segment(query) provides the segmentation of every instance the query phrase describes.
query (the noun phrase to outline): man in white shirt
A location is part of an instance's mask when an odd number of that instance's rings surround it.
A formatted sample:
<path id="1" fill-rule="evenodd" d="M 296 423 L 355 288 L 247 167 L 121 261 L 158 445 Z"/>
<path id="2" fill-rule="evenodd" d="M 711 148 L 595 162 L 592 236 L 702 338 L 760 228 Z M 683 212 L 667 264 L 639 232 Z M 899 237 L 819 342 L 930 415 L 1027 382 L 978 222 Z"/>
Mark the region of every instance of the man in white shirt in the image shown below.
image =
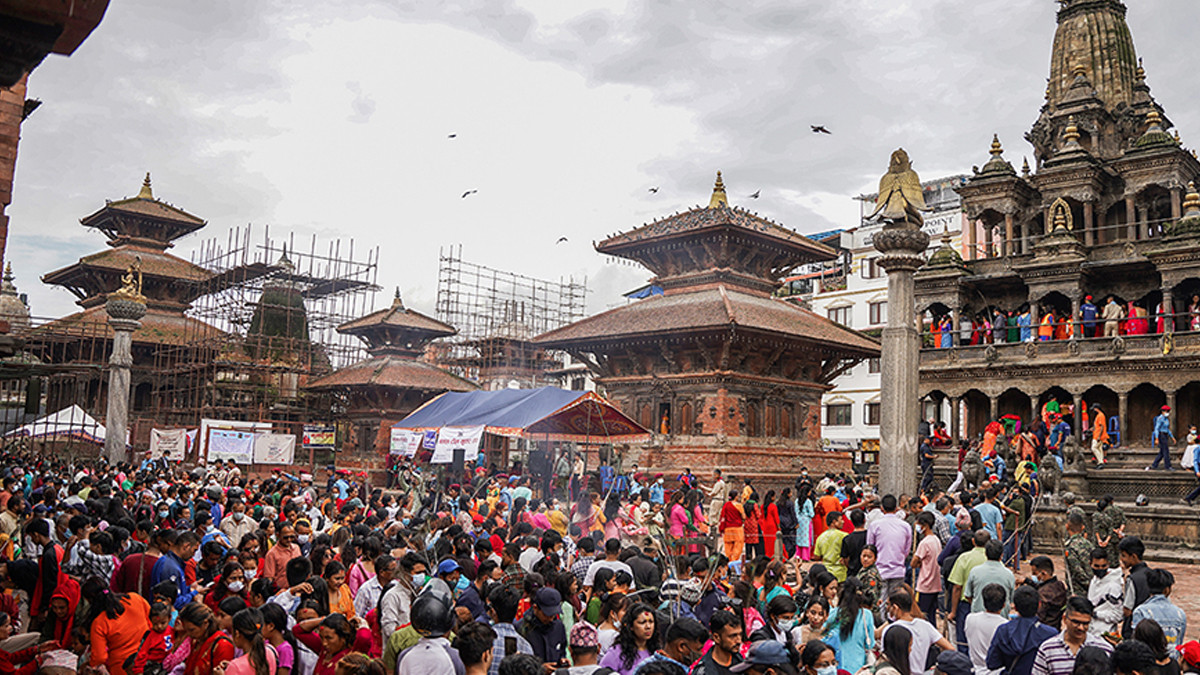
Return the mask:
<path id="1" fill-rule="evenodd" d="M 543 556 L 539 548 L 539 543 L 537 537 L 531 536 L 526 536 L 523 541 L 524 549 L 521 553 L 518 561 L 521 567 L 528 573 L 533 572 L 533 565 L 539 561 Z"/>
<path id="2" fill-rule="evenodd" d="M 965 630 L 970 656 L 975 675 L 998 675 L 1003 669 L 991 670 L 986 667 L 988 651 L 998 627 L 1007 622 L 1007 617 L 1002 614 L 1007 598 L 1007 591 L 998 584 L 990 584 L 984 587 L 981 594 L 985 611 L 971 613 L 966 617 Z"/>
<path id="3" fill-rule="evenodd" d="M 1095 548 L 1091 556 L 1091 568 L 1095 577 L 1090 581 L 1087 597 L 1094 607 L 1093 618 L 1088 630 L 1090 634 L 1097 636 L 1118 631 L 1124 616 L 1124 600 L 1125 584 L 1121 567 L 1109 568 L 1107 550 L 1103 548 Z"/>
<path id="4" fill-rule="evenodd" d="M 925 667 L 930 647 L 936 645 L 945 651 L 953 651 L 956 647 L 942 636 L 932 624 L 924 619 L 914 619 L 912 613 L 916 602 L 906 590 L 896 590 L 887 598 L 887 611 L 896 619 L 885 627 L 879 642 L 893 626 L 903 626 L 911 632 L 910 659 L 910 666 L 912 675 L 930 675 L 931 671 Z"/>
<path id="5" fill-rule="evenodd" d="M 618 560 L 621 548 L 619 539 L 614 538 L 608 540 L 605 544 L 605 559 L 595 561 L 589 566 L 584 579 L 584 587 L 589 588 L 594 584 L 594 579 L 596 572 L 600 569 L 611 569 L 615 572 L 620 571 L 625 571 L 633 578 L 633 572 L 629 565 Z"/>
<path id="6" fill-rule="evenodd" d="M 382 590 L 390 584 L 396 572 L 398 564 L 394 558 L 385 553 L 374 560 L 376 575 L 360 586 L 354 598 L 355 612 L 357 616 L 364 617 L 377 606 Z"/>

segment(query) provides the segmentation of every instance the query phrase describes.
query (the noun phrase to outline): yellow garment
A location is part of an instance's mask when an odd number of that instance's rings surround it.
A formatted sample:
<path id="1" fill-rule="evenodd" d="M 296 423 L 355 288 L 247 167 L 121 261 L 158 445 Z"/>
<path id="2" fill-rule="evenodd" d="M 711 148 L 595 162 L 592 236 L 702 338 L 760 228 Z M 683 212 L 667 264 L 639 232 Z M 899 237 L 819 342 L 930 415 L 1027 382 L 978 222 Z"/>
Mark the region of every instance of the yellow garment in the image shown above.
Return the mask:
<path id="1" fill-rule="evenodd" d="M 548 510 L 546 515 L 553 529 L 561 535 L 565 537 L 568 532 L 569 523 L 567 517 L 560 511 L 556 509 Z"/>

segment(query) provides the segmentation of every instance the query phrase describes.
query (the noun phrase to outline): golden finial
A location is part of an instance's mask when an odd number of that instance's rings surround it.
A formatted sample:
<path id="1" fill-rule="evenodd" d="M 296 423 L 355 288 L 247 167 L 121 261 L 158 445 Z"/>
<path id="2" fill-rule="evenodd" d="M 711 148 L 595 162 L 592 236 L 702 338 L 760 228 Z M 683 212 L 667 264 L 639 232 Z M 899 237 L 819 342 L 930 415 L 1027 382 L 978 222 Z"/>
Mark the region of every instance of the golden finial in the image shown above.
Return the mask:
<path id="1" fill-rule="evenodd" d="M 1068 117 L 1068 124 L 1065 130 L 1064 137 L 1067 144 L 1076 143 L 1076 145 L 1081 137 L 1073 115 Z"/>
<path id="2" fill-rule="evenodd" d="M 153 200 L 154 198 L 151 186 L 151 177 L 149 172 L 147 172 L 138 196 L 139 199 L 144 199 Z"/>
<path id="3" fill-rule="evenodd" d="M 1154 131 L 1163 131 L 1161 128 L 1162 118 L 1160 113 L 1156 109 L 1152 109 L 1147 115 L 1146 119 L 1147 127 L 1147 133 Z"/>
<path id="4" fill-rule="evenodd" d="M 396 286 L 395 293 L 392 305 L 392 309 L 405 309 L 402 300 L 400 286 Z"/>
<path id="5" fill-rule="evenodd" d="M 1177 144 L 1181 144 L 1181 137 L 1177 128 L 1174 132 L 1174 139 L 1176 143 Z"/>
<path id="6" fill-rule="evenodd" d="M 998 138 L 998 134 L 994 134 L 993 140 L 991 145 L 990 154 L 995 157 L 999 158 L 1003 153 L 1002 146 Z"/>
<path id="7" fill-rule="evenodd" d="M 1058 198 L 1051 206 L 1051 212 L 1053 216 L 1052 227 L 1053 231 L 1064 230 L 1068 231 L 1073 230 L 1073 216 L 1071 212 L 1069 204 L 1062 198 Z"/>
<path id="8" fill-rule="evenodd" d="M 1189 182 L 1187 187 L 1188 191 L 1182 206 L 1185 218 L 1200 217 L 1200 192 L 1198 192 L 1194 182 Z"/>
<path id="9" fill-rule="evenodd" d="M 1022 170 L 1022 174 L 1027 177 L 1031 174 L 1031 169 L 1027 157 L 1024 157 L 1023 165 Z"/>
<path id="10" fill-rule="evenodd" d="M 1081 78 L 1086 78 L 1087 71 L 1085 66 L 1080 63 L 1076 63 L 1072 69 L 1072 77 L 1076 79 Z"/>
<path id="11" fill-rule="evenodd" d="M 1139 57 L 1138 61 L 1138 65 L 1136 71 L 1136 77 L 1139 82 L 1144 81 L 1145 79 L 1146 72 L 1143 66 L 1143 59 Z"/>
<path id="12" fill-rule="evenodd" d="M 722 173 L 718 171 L 711 199 L 708 208 L 716 208 L 721 206 L 728 207 L 729 205 L 722 177 Z"/>

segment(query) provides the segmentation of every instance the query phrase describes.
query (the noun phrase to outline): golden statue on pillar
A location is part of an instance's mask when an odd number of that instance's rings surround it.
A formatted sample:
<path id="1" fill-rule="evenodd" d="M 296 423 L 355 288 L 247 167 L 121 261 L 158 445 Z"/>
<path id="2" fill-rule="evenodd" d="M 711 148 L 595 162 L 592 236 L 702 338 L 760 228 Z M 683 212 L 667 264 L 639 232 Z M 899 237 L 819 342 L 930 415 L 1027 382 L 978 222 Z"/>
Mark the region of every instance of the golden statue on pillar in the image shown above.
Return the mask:
<path id="1" fill-rule="evenodd" d="M 122 286 L 112 294 L 115 296 L 144 302 L 144 297 L 142 294 L 143 279 L 141 267 L 141 255 L 135 257 L 134 262 L 130 264 L 126 271 L 121 277 Z"/>
<path id="2" fill-rule="evenodd" d="M 921 183 L 917 173 L 912 169 L 909 155 L 901 148 L 892 153 L 888 173 L 881 178 L 876 208 L 867 218 L 873 218 L 879 215 L 886 219 L 897 222 L 908 222 L 920 227 L 923 223 L 921 212 L 930 210 L 925 205 Z"/>

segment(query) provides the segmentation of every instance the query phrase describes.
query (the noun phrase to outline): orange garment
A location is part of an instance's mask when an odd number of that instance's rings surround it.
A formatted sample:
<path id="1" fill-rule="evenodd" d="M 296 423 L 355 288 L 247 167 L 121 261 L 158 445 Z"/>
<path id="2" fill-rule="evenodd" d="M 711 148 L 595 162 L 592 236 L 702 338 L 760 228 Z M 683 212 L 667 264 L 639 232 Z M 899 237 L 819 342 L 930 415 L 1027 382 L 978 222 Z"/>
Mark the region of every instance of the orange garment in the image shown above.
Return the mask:
<path id="1" fill-rule="evenodd" d="M 1096 410 L 1092 424 L 1092 436 L 1093 440 L 1103 443 L 1110 443 L 1110 438 L 1107 429 L 1107 422 L 1106 417 L 1101 410 Z"/>
<path id="2" fill-rule="evenodd" d="M 1055 324 L 1054 333 L 1054 340 L 1064 340 L 1069 339 L 1071 330 L 1071 322 L 1064 319 L 1064 320 Z"/>
<path id="3" fill-rule="evenodd" d="M 825 495 L 818 500 L 816 506 L 813 521 L 814 532 L 813 541 L 828 528 L 826 518 L 831 513 L 841 511 L 841 502 L 833 495 Z"/>
<path id="4" fill-rule="evenodd" d="M 1049 340 L 1053 338 L 1054 328 L 1053 317 L 1050 313 L 1043 317 L 1039 327 L 1039 337 Z"/>
<path id="5" fill-rule="evenodd" d="M 92 623 L 90 631 L 91 654 L 89 664 L 94 667 L 105 665 L 111 675 L 126 675 L 124 664 L 128 657 L 136 653 L 143 637 L 150 628 L 149 605 L 139 594 L 128 594 L 121 603 L 124 611 L 114 619 L 110 619 L 103 611 Z"/>
<path id="6" fill-rule="evenodd" d="M 339 588 L 336 597 L 336 601 L 331 598 L 330 607 L 330 612 L 343 614 L 349 621 L 353 623 L 356 617 L 352 597 L 347 584 L 343 583 Z"/>

